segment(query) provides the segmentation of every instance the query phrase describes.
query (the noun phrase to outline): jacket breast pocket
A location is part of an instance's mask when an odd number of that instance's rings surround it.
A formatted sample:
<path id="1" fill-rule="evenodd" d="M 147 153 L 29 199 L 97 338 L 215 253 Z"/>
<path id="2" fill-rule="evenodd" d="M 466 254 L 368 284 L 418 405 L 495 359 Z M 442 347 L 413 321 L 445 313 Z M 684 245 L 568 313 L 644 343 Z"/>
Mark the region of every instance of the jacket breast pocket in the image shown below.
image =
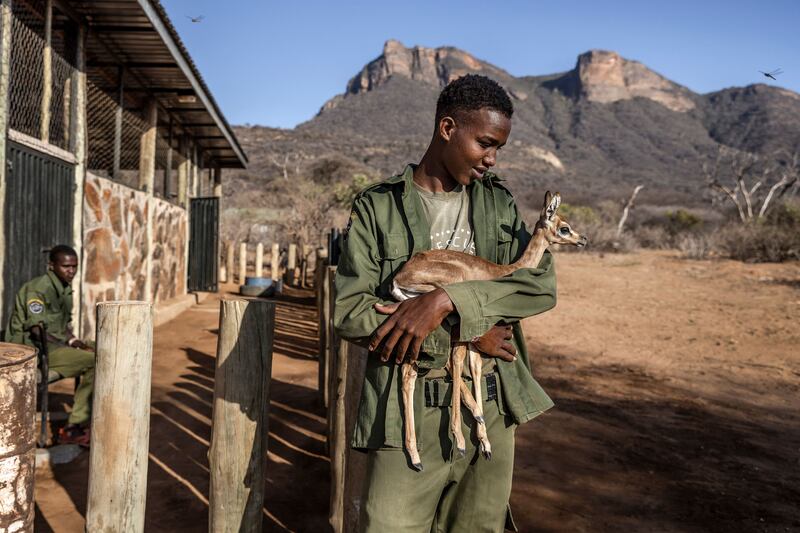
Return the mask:
<path id="1" fill-rule="evenodd" d="M 406 232 L 384 233 L 379 246 L 379 257 L 382 261 L 387 260 L 391 261 L 403 258 L 408 258 L 409 254 L 409 238 Z"/>
<path id="2" fill-rule="evenodd" d="M 500 264 L 507 264 L 513 261 L 510 256 L 512 244 L 514 236 L 513 232 L 513 228 L 510 221 L 501 219 L 498 225 L 497 242 L 497 259 Z"/>
<path id="3" fill-rule="evenodd" d="M 410 256 L 410 251 L 409 238 L 407 232 L 398 232 L 385 234 L 380 239 L 378 248 L 381 273 L 381 279 L 384 280 L 381 286 L 382 292 L 388 295 L 393 277 L 403 266 Z"/>

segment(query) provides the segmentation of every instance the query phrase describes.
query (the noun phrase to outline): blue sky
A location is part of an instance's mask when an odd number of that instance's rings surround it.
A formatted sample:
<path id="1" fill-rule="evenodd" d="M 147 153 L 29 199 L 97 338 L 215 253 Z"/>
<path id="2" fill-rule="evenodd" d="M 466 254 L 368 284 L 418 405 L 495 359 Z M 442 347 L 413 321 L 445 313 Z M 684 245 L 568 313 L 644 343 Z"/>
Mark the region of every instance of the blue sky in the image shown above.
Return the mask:
<path id="1" fill-rule="evenodd" d="M 178 0 L 161 0 L 228 120 L 233 124 L 247 123 L 289 128 L 313 117 L 325 101 L 344 90 L 348 80 L 382 51 L 383 43 L 390 38 L 400 39 L 406 46 L 456 46 L 515 75 L 543 75 L 571 69 L 579 53 L 597 48 L 617 51 L 626 58 L 637 60 L 672 80 L 700 93 L 766 81 L 757 71 L 784 68 L 777 85 L 800 93 L 800 0 L 590 1 L 501 0 L 492 2 L 437 0 L 368 1 Z M 189 16 L 204 15 L 202 23 L 191 23 Z"/>

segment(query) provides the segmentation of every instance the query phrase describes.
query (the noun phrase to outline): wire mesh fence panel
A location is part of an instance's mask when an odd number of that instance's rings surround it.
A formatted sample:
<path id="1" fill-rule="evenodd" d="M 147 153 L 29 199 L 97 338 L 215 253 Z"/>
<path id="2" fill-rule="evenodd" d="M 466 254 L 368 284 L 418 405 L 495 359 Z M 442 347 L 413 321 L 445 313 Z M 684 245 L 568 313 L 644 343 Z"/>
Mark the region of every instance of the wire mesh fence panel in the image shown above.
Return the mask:
<path id="1" fill-rule="evenodd" d="M 134 188 L 139 188 L 140 151 L 143 133 L 147 130 L 147 123 L 138 113 L 128 110 L 122 109 L 117 101 L 109 94 L 91 82 L 87 82 L 87 99 L 88 103 L 87 114 L 88 138 L 88 167 L 93 173 L 110 178 Z M 118 119 L 120 124 L 118 130 L 117 125 Z"/>
<path id="2" fill-rule="evenodd" d="M 38 138 L 41 131 L 41 110 L 43 90 L 44 49 L 45 45 L 44 38 L 23 22 L 15 8 L 11 23 L 11 36 L 13 52 L 10 56 L 9 91 L 9 127 L 14 130 Z"/>
<path id="3" fill-rule="evenodd" d="M 175 189 L 172 185 L 172 181 L 173 171 L 167 169 L 167 165 L 173 166 L 171 160 L 174 156 L 174 150 L 170 150 L 170 144 L 168 139 L 161 135 L 162 131 L 159 131 L 156 140 L 156 172 L 154 182 L 154 194 L 165 199 L 170 200 L 170 191 Z"/>
<path id="4" fill-rule="evenodd" d="M 15 130 L 63 149 L 69 149 L 69 133 L 71 86 L 75 68 L 67 58 L 71 53 L 66 32 L 74 30 L 72 26 L 60 25 L 51 32 L 51 48 L 47 47 L 45 35 L 44 6 L 43 1 L 13 2 L 13 14 L 11 22 L 12 33 L 9 85 L 9 127 Z M 49 64 L 50 82 L 47 88 L 45 72 Z"/>
<path id="5" fill-rule="evenodd" d="M 133 188 L 139 188 L 140 149 L 143 134 L 147 127 L 144 119 L 132 112 L 123 109 L 121 124 L 119 157 L 120 161 L 119 175 L 113 176 L 115 180 Z"/>
<path id="6" fill-rule="evenodd" d="M 52 53 L 52 89 L 49 131 L 49 143 L 66 150 L 69 146 L 69 136 L 70 108 L 72 76 L 75 69 L 68 61 L 56 53 Z"/>
<path id="7" fill-rule="evenodd" d="M 87 82 L 87 110 L 88 142 L 87 165 L 89 170 L 94 173 L 106 177 L 112 177 L 114 168 L 114 153 L 116 114 L 117 104 L 111 96 L 93 84 Z"/>

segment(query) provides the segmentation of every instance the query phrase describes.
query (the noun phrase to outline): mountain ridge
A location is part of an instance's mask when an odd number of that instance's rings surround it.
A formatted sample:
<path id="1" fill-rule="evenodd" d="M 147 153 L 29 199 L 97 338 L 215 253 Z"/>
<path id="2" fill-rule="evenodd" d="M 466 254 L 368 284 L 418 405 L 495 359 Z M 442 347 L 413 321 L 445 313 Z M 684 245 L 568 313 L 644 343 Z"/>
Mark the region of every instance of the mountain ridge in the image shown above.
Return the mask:
<path id="1" fill-rule="evenodd" d="M 419 161 L 432 133 L 435 103 L 440 90 L 449 81 L 469 72 L 489 75 L 508 90 L 515 107 L 511 137 L 495 168 L 522 203 L 538 204 L 544 188 L 558 188 L 572 202 L 593 203 L 605 199 L 626 197 L 636 184 L 645 184 L 640 200 L 658 204 L 696 204 L 705 201 L 706 188 L 701 165 L 713 158 L 721 145 L 773 157 L 777 151 L 789 152 L 800 149 L 800 95 L 784 88 L 762 84 L 725 88 L 700 95 L 637 62 L 606 50 L 591 50 L 579 55 L 573 69 L 555 74 L 515 76 L 456 47 L 406 47 L 398 41 L 388 40 L 380 55 L 368 63 L 347 82 L 344 92 L 325 102 L 316 116 L 292 129 L 278 129 L 255 126 L 235 128 L 251 160 L 250 169 L 236 177 L 231 205 L 284 204 L 286 200 L 259 196 L 258 186 L 283 175 L 288 159 L 295 174 L 345 180 L 354 174 L 364 174 L 377 181 L 400 171 L 406 163 Z M 237 195 L 237 189 L 250 193 Z"/>

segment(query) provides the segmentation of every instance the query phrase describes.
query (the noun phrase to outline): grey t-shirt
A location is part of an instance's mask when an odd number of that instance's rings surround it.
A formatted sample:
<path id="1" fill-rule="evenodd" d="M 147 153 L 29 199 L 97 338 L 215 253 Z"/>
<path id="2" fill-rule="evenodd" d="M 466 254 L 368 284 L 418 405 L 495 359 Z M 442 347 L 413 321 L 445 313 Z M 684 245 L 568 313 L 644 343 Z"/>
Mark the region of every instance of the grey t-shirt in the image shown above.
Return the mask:
<path id="1" fill-rule="evenodd" d="M 424 189 L 415 183 L 416 189 L 420 196 L 423 210 L 431 228 L 431 249 L 447 249 L 475 255 L 474 237 L 469 215 L 470 207 L 469 195 L 464 187 L 460 183 L 453 191 L 434 193 Z"/>

